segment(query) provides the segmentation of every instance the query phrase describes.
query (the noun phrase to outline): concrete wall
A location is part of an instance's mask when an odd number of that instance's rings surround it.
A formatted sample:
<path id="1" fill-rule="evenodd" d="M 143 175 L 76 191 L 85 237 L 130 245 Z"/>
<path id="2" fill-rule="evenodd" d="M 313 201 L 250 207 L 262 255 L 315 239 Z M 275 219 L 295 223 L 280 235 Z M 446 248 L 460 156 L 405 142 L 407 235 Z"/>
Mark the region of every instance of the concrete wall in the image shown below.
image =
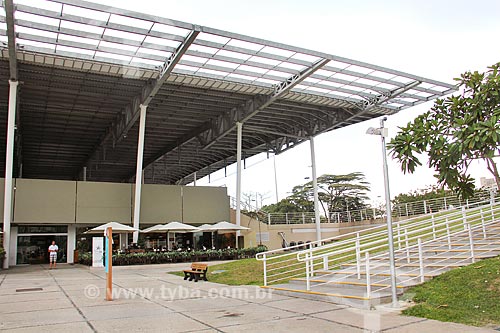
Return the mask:
<path id="1" fill-rule="evenodd" d="M 48 180 L 16 179 L 16 185 L 14 207 L 13 223 L 30 223 L 34 222 L 45 223 L 69 223 L 75 221 L 75 206 L 76 182 Z"/>
<path id="2" fill-rule="evenodd" d="M 123 223 L 130 223 L 132 220 L 131 208 L 132 202 L 132 188 L 131 184 L 106 183 L 100 182 L 77 182 L 77 191 L 74 195 L 77 201 L 76 218 L 76 223 L 105 223 L 111 221 L 117 221 Z"/>
<path id="3" fill-rule="evenodd" d="M 229 208 L 229 198 L 226 193 L 226 191 L 222 191 L 217 187 L 200 187 L 183 187 L 183 221 L 195 224 L 199 224 L 225 221 L 229 221 L 229 209 L 223 210 L 216 208 L 222 205 Z"/>
<path id="4" fill-rule="evenodd" d="M 142 186 L 141 205 L 141 223 L 151 224 L 166 223 L 172 221 L 182 221 L 182 207 L 181 186 L 170 186 L 146 184 Z M 133 186 L 133 194 L 135 194 L 135 185 Z"/>
<path id="5" fill-rule="evenodd" d="M 117 183 L 67 181 L 28 179 L 15 179 L 13 224 L 69 224 L 73 223 L 94 225 L 114 221 L 131 224 L 133 215 L 134 185 Z M 173 221 L 182 221 L 196 224 L 218 222 L 224 220 L 229 220 L 229 201 L 226 188 L 220 187 L 193 187 L 145 184 L 142 191 L 141 210 L 141 225 L 148 225 Z M 0 191 L 1 206 L 3 206 L 3 191 Z M 4 180 L 0 179 L 0 187 Z"/>

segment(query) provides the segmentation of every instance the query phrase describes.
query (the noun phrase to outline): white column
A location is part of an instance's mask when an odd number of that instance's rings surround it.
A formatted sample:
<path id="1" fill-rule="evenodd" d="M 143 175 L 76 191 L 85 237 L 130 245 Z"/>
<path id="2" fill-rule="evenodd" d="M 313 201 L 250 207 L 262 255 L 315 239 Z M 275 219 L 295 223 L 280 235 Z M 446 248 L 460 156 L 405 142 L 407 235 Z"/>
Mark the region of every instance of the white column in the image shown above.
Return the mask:
<path id="1" fill-rule="evenodd" d="M 14 146 L 14 135 L 16 115 L 18 81 L 9 80 L 9 95 L 8 118 L 7 130 L 6 151 L 5 174 L 4 210 L 3 223 L 3 247 L 6 252 L 5 259 L 3 263 L 3 269 L 9 269 L 10 253 L 10 236 L 12 208 L 12 195 L 13 189 L 12 180 L 13 168 Z"/>
<path id="2" fill-rule="evenodd" d="M 68 226 L 67 247 L 67 263 L 69 264 L 73 264 L 74 262 L 74 251 L 76 247 L 76 225 L 74 224 L 69 224 Z"/>
<path id="3" fill-rule="evenodd" d="M 17 264 L 17 244 L 18 228 L 17 226 L 13 226 L 12 228 L 11 226 L 10 241 L 10 256 L 9 261 L 11 266 L 13 266 Z"/>
<path id="4" fill-rule="evenodd" d="M 84 182 L 87 181 L 87 167 L 85 167 L 87 166 L 83 167 L 83 180 Z"/>
<path id="5" fill-rule="evenodd" d="M 240 217 L 241 211 L 241 174 L 242 170 L 241 165 L 242 151 L 241 153 L 242 147 L 242 123 L 237 122 L 237 172 L 236 195 L 236 223 L 239 227 L 241 224 L 241 215 Z M 240 234 L 239 230 L 236 234 L 236 248 L 238 248 L 238 238 Z"/>
<path id="6" fill-rule="evenodd" d="M 140 214 L 141 198 L 143 171 L 143 162 L 144 140 L 145 135 L 146 115 L 147 106 L 140 104 L 140 121 L 139 125 L 138 146 L 137 153 L 136 176 L 135 189 L 134 208 L 133 227 L 139 229 L 140 224 Z M 133 232 L 133 242 L 137 244 L 139 232 Z"/>
<path id="7" fill-rule="evenodd" d="M 274 169 L 275 187 L 276 203 L 280 202 L 279 201 L 278 188 L 277 178 L 276 161 L 276 154 L 274 154 L 273 159 Z"/>
<path id="8" fill-rule="evenodd" d="M 310 138 L 310 150 L 311 154 L 312 172 L 313 189 L 314 197 L 315 225 L 316 223 L 316 239 L 318 242 L 322 239 L 321 232 L 319 208 L 318 186 L 317 185 L 316 165 L 315 152 L 314 139 L 312 135 Z"/>
<path id="9" fill-rule="evenodd" d="M 197 174 L 198 173 L 194 172 L 193 177 L 194 181 L 193 184 L 196 188 L 197 184 Z"/>

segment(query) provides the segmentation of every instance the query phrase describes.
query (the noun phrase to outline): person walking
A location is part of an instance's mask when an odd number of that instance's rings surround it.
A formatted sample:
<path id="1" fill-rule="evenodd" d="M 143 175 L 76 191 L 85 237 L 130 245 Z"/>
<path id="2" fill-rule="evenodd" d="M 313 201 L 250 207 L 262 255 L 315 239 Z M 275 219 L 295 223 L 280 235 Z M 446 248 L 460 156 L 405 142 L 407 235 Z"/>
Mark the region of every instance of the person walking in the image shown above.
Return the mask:
<path id="1" fill-rule="evenodd" d="M 49 255 L 49 260 L 50 264 L 49 265 L 49 269 L 56 268 L 57 254 L 58 250 L 58 246 L 57 246 L 55 241 L 52 241 L 52 243 L 49 247 L 48 249 Z"/>

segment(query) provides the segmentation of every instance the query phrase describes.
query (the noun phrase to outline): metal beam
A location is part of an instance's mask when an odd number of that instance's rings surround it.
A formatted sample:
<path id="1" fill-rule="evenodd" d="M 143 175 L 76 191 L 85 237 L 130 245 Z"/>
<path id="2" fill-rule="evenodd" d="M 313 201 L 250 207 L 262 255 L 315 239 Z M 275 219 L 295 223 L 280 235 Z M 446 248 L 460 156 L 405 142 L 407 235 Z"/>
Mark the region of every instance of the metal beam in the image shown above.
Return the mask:
<path id="1" fill-rule="evenodd" d="M 10 81 L 18 81 L 17 56 L 17 49 L 15 28 L 14 17 L 14 7 L 13 0 L 5 0 L 4 4 L 5 8 L 6 16 L 7 34 L 8 40 L 9 62 L 10 68 Z"/>
<path id="2" fill-rule="evenodd" d="M 219 116 L 215 119 L 205 123 L 199 127 L 192 130 L 185 135 L 176 143 L 167 146 L 151 158 L 145 161 L 145 167 L 161 158 L 164 155 L 175 149 L 179 146 L 185 145 L 195 139 L 199 141 L 203 148 L 207 149 L 215 143 L 214 137 L 220 132 L 227 132 L 223 135 L 219 135 L 219 140 L 230 132 L 229 128 L 235 125 L 239 118 L 242 123 L 257 113 L 266 106 L 275 101 L 280 96 L 299 83 L 309 75 L 326 64 L 329 61 L 323 60 L 302 73 L 302 75 L 298 74 L 281 83 L 274 91 L 272 95 L 256 95 L 246 101 L 241 105 Z"/>
<path id="3" fill-rule="evenodd" d="M 393 90 L 388 93 L 382 94 L 370 99 L 368 99 L 357 105 L 360 110 L 361 111 L 354 114 L 341 122 L 334 125 L 333 126 L 322 131 L 322 133 L 327 132 L 344 124 L 351 120 L 369 112 L 373 108 L 383 103 L 388 101 L 393 98 L 398 96 L 411 89 L 417 86 L 422 82 L 418 81 L 415 81 L 411 83 L 399 88 Z"/>
<path id="4" fill-rule="evenodd" d="M 111 126 L 102 140 L 96 147 L 82 167 L 88 165 L 93 160 L 98 159 L 99 151 L 111 141 L 113 147 L 125 137 L 130 129 L 132 128 L 139 117 L 141 105 L 147 107 L 151 102 L 171 73 L 176 65 L 180 60 L 182 56 L 200 33 L 199 28 L 191 31 L 184 41 L 166 61 L 160 69 L 158 78 L 154 81 L 147 84 L 143 87 L 141 94 L 133 98 L 131 102 L 118 116 Z"/>
<path id="5" fill-rule="evenodd" d="M 207 144 L 203 149 L 207 149 L 236 128 L 236 123 L 239 122 L 243 123 L 250 119 L 272 103 L 281 97 L 290 90 L 316 71 L 326 65 L 330 61 L 326 59 L 321 59 L 312 66 L 301 72 L 290 77 L 284 81 L 274 86 L 274 92 L 270 95 L 257 95 L 247 101 L 238 107 L 234 108 L 228 113 L 223 114 L 218 117 L 216 124 L 206 134 L 204 139 Z"/>

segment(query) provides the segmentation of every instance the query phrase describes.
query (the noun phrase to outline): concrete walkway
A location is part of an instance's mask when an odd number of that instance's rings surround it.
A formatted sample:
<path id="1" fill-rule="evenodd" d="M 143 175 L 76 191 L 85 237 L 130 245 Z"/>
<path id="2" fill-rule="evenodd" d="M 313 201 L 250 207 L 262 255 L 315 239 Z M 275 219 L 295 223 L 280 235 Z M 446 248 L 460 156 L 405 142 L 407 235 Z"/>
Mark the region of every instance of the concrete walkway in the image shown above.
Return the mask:
<path id="1" fill-rule="evenodd" d="M 110 302 L 104 300 L 105 290 L 105 275 L 102 269 L 92 269 L 82 266 L 61 265 L 55 270 L 48 270 L 46 266 L 32 266 L 13 268 L 7 271 L 0 271 L 0 331 L 5 332 L 217 332 L 356 332 L 499 332 L 492 330 L 399 315 L 397 311 L 384 307 L 371 311 L 355 309 L 326 302 L 276 295 L 253 286 L 233 287 L 207 282 L 190 282 L 166 272 L 180 270 L 188 264 L 115 267 L 113 271 L 115 300 Z"/>

